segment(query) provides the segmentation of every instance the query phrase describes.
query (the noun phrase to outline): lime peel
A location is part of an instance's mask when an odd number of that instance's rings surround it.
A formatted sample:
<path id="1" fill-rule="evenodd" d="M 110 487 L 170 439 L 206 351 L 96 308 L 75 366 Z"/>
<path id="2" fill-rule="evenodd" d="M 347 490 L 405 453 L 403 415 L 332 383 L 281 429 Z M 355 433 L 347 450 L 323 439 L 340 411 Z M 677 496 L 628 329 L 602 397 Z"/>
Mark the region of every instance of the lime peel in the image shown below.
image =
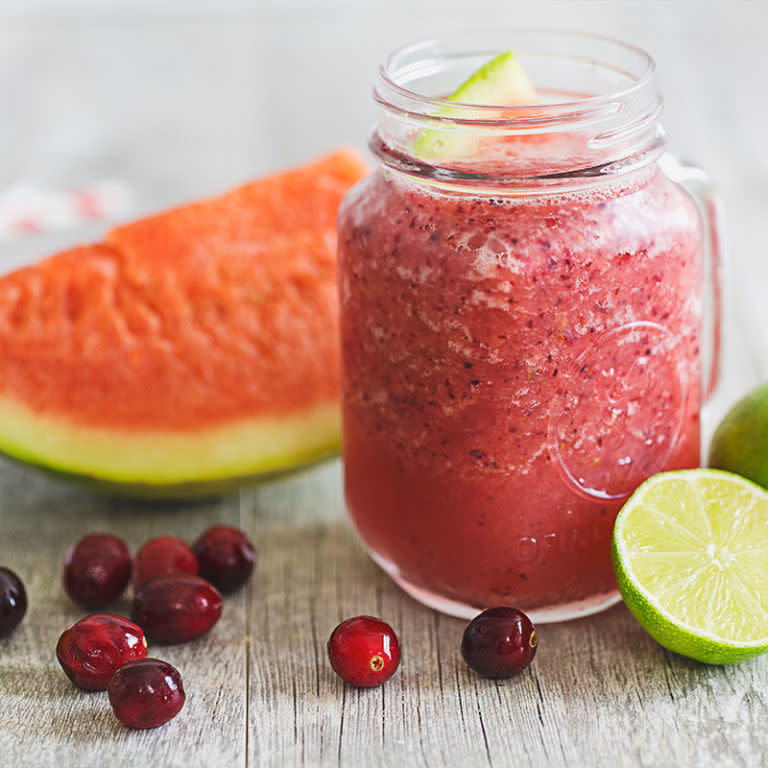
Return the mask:
<path id="1" fill-rule="evenodd" d="M 768 454 L 768 381 L 751 391 L 733 406 L 719 424 L 711 442 L 708 463 L 712 467 L 737 473 L 768 489 L 768 462 L 765 458 Z"/>
<path id="2" fill-rule="evenodd" d="M 612 558 L 619 591 L 632 614 L 650 635 L 669 650 L 709 664 L 730 664 L 768 652 L 768 492 L 738 475 L 713 469 L 697 469 L 662 473 L 647 480 L 635 492 L 617 516 L 612 542 Z"/>
<path id="3" fill-rule="evenodd" d="M 466 106 L 508 106 L 537 104 L 539 100 L 535 89 L 518 60 L 511 51 L 505 51 L 487 62 L 464 82 L 446 101 L 455 102 L 455 107 L 447 106 L 432 114 L 434 118 L 460 119 L 466 116 Z M 472 132 L 462 133 L 455 123 L 443 121 L 437 127 L 420 132 L 413 143 L 413 154 L 426 159 L 455 159 L 472 154 L 477 144 L 477 138 Z"/>

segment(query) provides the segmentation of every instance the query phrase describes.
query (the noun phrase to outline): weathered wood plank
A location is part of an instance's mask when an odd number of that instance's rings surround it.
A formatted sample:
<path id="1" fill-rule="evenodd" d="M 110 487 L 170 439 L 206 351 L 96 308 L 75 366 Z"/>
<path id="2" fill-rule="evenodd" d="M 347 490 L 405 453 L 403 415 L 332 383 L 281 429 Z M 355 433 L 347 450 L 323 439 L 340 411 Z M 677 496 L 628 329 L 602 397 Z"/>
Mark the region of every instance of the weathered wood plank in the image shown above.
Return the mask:
<path id="1" fill-rule="evenodd" d="M 124 538 L 134 552 L 146 538 L 166 534 L 190 540 L 215 521 L 239 523 L 239 502 L 215 503 L 179 508 L 129 504 L 96 499 L 4 463 L 0 467 L 0 562 L 18 572 L 28 588 L 29 608 L 24 622 L 10 638 L 0 641 L 0 766 L 67 766 L 87 768 L 94 766 L 162 765 L 166 766 L 215 765 L 240 766 L 245 764 L 246 659 L 245 594 L 227 598 L 222 619 L 210 635 L 197 642 L 180 646 L 150 645 L 149 653 L 176 665 L 182 674 L 188 698 L 179 717 L 160 730 L 137 732 L 123 727 L 113 716 L 105 693 L 83 693 L 74 688 L 61 670 L 55 657 L 55 645 L 62 630 L 88 612 L 78 609 L 65 594 L 61 582 L 61 568 L 66 547 L 89 531 L 109 531 Z M 126 598 L 114 607 L 117 612 L 129 615 L 130 605 Z"/>
<path id="2" fill-rule="evenodd" d="M 333 465 L 243 496 L 241 503 L 213 504 L 184 509 L 159 509 L 93 500 L 10 467 L 0 474 L 3 509 L 2 561 L 14 565 L 27 581 L 31 600 L 30 613 L 21 629 L 0 647 L 0 738 L 14 765 L 89 765 L 108 756 L 114 766 L 133 765 L 138 757 L 174 765 L 244 764 L 246 743 L 250 765 L 504 765 L 517 758 L 543 765 L 591 765 L 736 764 L 757 764 L 768 745 L 768 734 L 761 728 L 768 692 L 768 665 L 765 658 L 727 669 L 705 667 L 664 652 L 640 629 L 622 607 L 583 621 L 540 627 L 541 647 L 533 667 L 514 681 L 494 682 L 478 679 L 463 665 L 458 649 L 463 623 L 428 611 L 400 592 L 365 556 L 341 516 L 338 465 Z M 190 537 L 214 520 L 239 521 L 249 529 L 261 553 L 257 573 L 245 593 L 228 600 L 223 621 L 209 637 L 191 645 L 158 649 L 159 655 L 180 666 L 190 695 L 182 715 L 161 731 L 132 733 L 115 724 L 103 696 L 76 693 L 57 667 L 52 653 L 59 631 L 80 614 L 62 594 L 57 576 L 66 544 L 87 530 L 109 528 L 133 544 L 164 531 Z M 361 692 L 344 687 L 331 671 L 325 655 L 326 639 L 338 620 L 362 612 L 385 616 L 398 629 L 405 650 L 401 671 L 382 689 Z"/>
<path id="3" fill-rule="evenodd" d="M 707 667 L 666 652 L 645 634 L 622 605 L 590 619 L 540 627 L 541 648 L 531 669 L 513 681 L 484 681 L 470 672 L 460 658 L 459 646 L 463 623 L 426 610 L 402 593 L 363 555 L 347 525 L 335 519 L 332 507 L 341 503 L 333 489 L 335 468 L 331 467 L 285 485 L 279 493 L 293 496 L 293 512 L 288 523 L 258 494 L 245 499 L 244 516 L 259 541 L 262 558 L 250 601 L 251 669 L 250 699 L 251 761 L 254 765 L 504 766 L 519 760 L 538 765 L 612 765 L 622 766 L 703 765 L 716 761 L 729 765 L 757 764 L 768 747 L 768 733 L 756 726 L 765 715 L 768 661 L 760 659 L 730 668 Z M 400 633 L 404 653 L 401 671 L 382 689 L 359 691 L 343 687 L 333 674 L 325 656 L 325 644 L 333 626 L 343 618 L 365 612 L 386 617 Z"/>
<path id="4" fill-rule="evenodd" d="M 516 680 L 496 683 L 477 679 L 462 663 L 458 649 L 463 623 L 432 613 L 405 596 L 367 559 L 342 518 L 338 464 L 244 495 L 241 501 L 179 509 L 158 508 L 95 500 L 15 468 L 4 466 L 0 476 L 3 520 L 0 559 L 16 568 L 27 582 L 32 606 L 20 631 L 0 645 L 0 739 L 13 765 L 89 765 L 108 756 L 114 766 L 133 765 L 138 757 L 168 765 L 245 764 L 246 743 L 251 765 L 504 765 L 517 758 L 543 765 L 623 765 L 702 764 L 715 759 L 725 764 L 757 764 L 768 745 L 768 736 L 759 725 L 766 713 L 768 667 L 765 658 L 727 669 L 705 667 L 664 652 L 638 627 L 622 607 L 583 621 L 540 627 L 541 648 L 533 667 Z M 215 520 L 241 522 L 252 534 L 261 554 L 257 572 L 246 592 L 227 601 L 224 619 L 208 639 L 186 646 L 160 648 L 156 652 L 181 668 L 189 695 L 187 707 L 178 719 L 162 730 L 133 734 L 114 722 L 103 695 L 76 693 L 58 668 L 52 653 L 59 632 L 79 615 L 60 589 L 59 570 L 66 545 L 87 530 L 111 529 L 136 546 L 145 538 L 165 532 L 189 538 Z M 386 617 L 398 629 L 405 649 L 401 671 L 384 689 L 361 691 L 345 688 L 330 670 L 325 653 L 326 639 L 338 620 L 364 611 Z"/>

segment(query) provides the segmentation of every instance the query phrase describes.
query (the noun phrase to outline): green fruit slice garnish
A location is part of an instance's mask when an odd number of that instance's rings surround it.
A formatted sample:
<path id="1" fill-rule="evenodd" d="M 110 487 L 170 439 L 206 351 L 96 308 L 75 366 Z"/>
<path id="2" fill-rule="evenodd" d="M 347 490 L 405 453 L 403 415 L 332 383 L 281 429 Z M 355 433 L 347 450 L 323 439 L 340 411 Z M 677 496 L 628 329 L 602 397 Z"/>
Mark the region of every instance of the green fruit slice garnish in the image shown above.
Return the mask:
<path id="1" fill-rule="evenodd" d="M 529 105 L 539 103 L 536 91 L 519 62 L 510 50 L 495 57 L 480 68 L 453 93 L 446 100 L 464 105 L 485 105 L 502 106 Z M 427 159 L 453 159 L 471 154 L 478 142 L 473 132 L 461 133 L 458 127 L 454 129 L 447 126 L 448 130 L 432 129 L 421 132 L 414 143 L 413 153 Z M 444 108 L 434 113 L 433 117 L 450 118 L 460 118 L 464 113 L 461 106 Z"/>
<path id="2" fill-rule="evenodd" d="M 762 486 L 768 488 L 768 383 L 756 388 L 734 405 L 717 428 L 711 443 L 708 464 L 713 467 L 738 473 L 752 480 Z"/>
<path id="3" fill-rule="evenodd" d="M 768 651 L 768 493 L 742 477 L 717 470 L 699 469 L 657 474 L 637 489 L 617 516 L 612 543 L 612 557 L 619 590 L 629 610 L 652 637 L 669 650 L 709 664 L 732 664 Z"/>
<path id="4" fill-rule="evenodd" d="M 457 89 L 447 100 L 451 101 L 477 105 L 482 104 L 499 106 L 504 105 L 521 105 L 534 104 L 538 102 L 536 91 L 519 62 L 510 50 L 497 56 L 485 64 Z"/>

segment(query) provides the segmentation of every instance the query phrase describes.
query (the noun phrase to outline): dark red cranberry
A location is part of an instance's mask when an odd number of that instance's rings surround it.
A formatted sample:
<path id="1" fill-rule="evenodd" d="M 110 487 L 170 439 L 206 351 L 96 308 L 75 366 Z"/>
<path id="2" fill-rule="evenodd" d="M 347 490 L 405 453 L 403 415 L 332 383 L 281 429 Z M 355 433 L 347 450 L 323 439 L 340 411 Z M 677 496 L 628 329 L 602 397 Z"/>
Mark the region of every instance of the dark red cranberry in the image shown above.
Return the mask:
<path id="1" fill-rule="evenodd" d="M 337 626 L 332 633 L 328 642 L 328 654 L 332 668 L 346 682 L 358 687 L 372 687 L 382 684 L 391 677 L 399 666 L 401 655 L 399 640 L 392 628 L 385 621 L 369 616 L 363 615 L 346 620 Z"/>
<path id="2" fill-rule="evenodd" d="M 155 728 L 164 724 L 176 716 L 185 704 L 185 694 L 181 677 L 177 669 L 168 663 L 154 658 L 146 658 L 128 662 L 115 671 L 108 683 L 108 697 L 113 710 L 118 719 L 126 726 L 139 729 Z"/>
<path id="3" fill-rule="evenodd" d="M 522 611 L 509 607 L 497 607 L 483 611 L 468 624 L 464 632 L 461 647 L 462 656 L 468 665 L 482 676 L 489 678 L 508 678 L 520 672 L 528 666 L 535 656 L 537 645 L 537 633 L 531 621 Z"/>
<path id="4" fill-rule="evenodd" d="M 9 569 L 0 567 L 0 637 L 4 637 L 10 634 L 21 622 L 27 610 L 27 598 L 25 588 L 17 575 Z"/>
<path id="5" fill-rule="evenodd" d="M 192 545 L 199 564 L 199 575 L 208 581 L 225 594 L 235 591 L 247 581 L 253 570 L 255 559 L 255 548 L 244 532 L 237 528 L 221 525 L 217 525 L 210 528 Z"/>
<path id="6" fill-rule="evenodd" d="M 65 558 L 63 580 L 65 590 L 75 602 L 89 609 L 98 609 L 107 605 L 119 597 L 126 587 L 131 575 L 131 561 L 129 549 L 121 539 L 112 535 L 99 533 L 86 535 L 70 548 Z"/>
<path id="7" fill-rule="evenodd" d="M 173 537 L 157 537 L 146 542 L 137 552 L 134 559 L 133 582 L 134 590 L 138 591 L 149 580 L 158 577 L 181 573 L 198 574 L 197 558 L 188 545 L 180 539 Z"/>
<path id="8" fill-rule="evenodd" d="M 142 628 L 120 616 L 108 614 L 94 614 L 78 621 L 70 627 L 60 636 L 56 650 L 57 657 L 66 674 L 75 685 L 85 690 L 106 690 L 108 682 L 115 671 L 126 662 L 147 657 L 147 644 Z"/>
<path id="9" fill-rule="evenodd" d="M 162 643 L 182 643 L 204 635 L 218 622 L 222 611 L 222 601 L 220 593 L 211 585 L 201 578 L 190 574 L 178 574 L 154 579 L 146 583 L 136 596 L 133 607 L 133 619 L 142 626 L 151 640 Z"/>

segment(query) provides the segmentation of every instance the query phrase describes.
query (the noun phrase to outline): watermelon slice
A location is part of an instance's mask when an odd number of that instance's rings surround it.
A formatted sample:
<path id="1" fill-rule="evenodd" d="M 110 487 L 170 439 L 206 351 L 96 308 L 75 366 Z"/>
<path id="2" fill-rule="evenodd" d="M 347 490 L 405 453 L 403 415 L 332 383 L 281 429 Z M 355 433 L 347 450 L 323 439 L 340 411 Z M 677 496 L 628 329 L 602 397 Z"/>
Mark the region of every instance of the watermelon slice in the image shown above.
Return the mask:
<path id="1" fill-rule="evenodd" d="M 188 497 L 222 491 L 333 455 L 339 448 L 339 365 L 335 218 L 343 194 L 368 170 L 356 153 L 343 149 L 306 166 L 258 180 L 214 199 L 195 203 L 113 229 L 101 243 L 74 248 L 0 278 L 0 450 L 9 457 L 122 494 L 147 497 Z"/>

